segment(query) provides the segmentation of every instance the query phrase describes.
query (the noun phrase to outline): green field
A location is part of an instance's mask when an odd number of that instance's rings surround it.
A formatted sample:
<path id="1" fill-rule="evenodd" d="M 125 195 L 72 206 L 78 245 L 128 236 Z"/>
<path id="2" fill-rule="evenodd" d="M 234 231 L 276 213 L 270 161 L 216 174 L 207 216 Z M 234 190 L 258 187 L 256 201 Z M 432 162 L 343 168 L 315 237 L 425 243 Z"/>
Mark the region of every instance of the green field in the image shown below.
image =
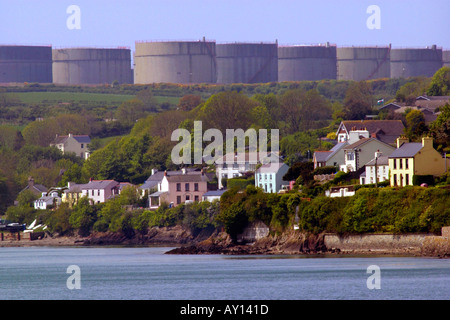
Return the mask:
<path id="1" fill-rule="evenodd" d="M 75 102 L 80 103 L 90 103 L 117 106 L 128 100 L 135 98 L 135 95 L 129 95 L 93 93 L 55 92 L 16 92 L 14 93 L 9 93 L 9 96 L 18 98 L 23 103 L 31 105 L 36 104 L 46 104 L 69 103 Z M 180 102 L 178 97 L 155 96 L 156 101 L 159 103 L 167 102 L 176 105 Z"/>

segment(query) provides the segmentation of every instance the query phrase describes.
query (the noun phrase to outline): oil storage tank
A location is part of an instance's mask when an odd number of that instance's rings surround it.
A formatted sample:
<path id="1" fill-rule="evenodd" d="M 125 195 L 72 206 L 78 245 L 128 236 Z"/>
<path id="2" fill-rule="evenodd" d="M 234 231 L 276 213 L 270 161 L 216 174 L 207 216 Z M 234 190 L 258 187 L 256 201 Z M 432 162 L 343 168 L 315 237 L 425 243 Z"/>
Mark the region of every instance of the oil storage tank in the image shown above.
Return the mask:
<path id="1" fill-rule="evenodd" d="M 450 67 L 450 50 L 446 50 L 442 52 L 442 54 L 443 66 L 448 67 Z"/>
<path id="2" fill-rule="evenodd" d="M 52 83 L 52 46 L 16 46 L 0 45 L 0 83 L 21 82 Z"/>
<path id="3" fill-rule="evenodd" d="M 337 48 L 337 80 L 350 80 L 359 81 L 382 78 L 390 78 L 390 46 L 388 47 L 345 47 Z"/>
<path id="4" fill-rule="evenodd" d="M 53 49 L 53 82 L 57 84 L 98 84 L 111 83 L 117 80 L 120 84 L 127 83 L 132 83 L 131 70 L 131 50 L 126 48 L 67 48 L 63 49 Z"/>
<path id="5" fill-rule="evenodd" d="M 217 83 L 223 84 L 236 83 L 257 83 L 278 82 L 278 44 L 276 43 L 239 43 L 217 44 L 216 48 L 217 64 Z"/>
<path id="6" fill-rule="evenodd" d="M 442 50 L 433 45 L 433 46 L 426 48 L 412 49 L 391 49 L 391 78 L 405 78 L 419 76 L 432 77 L 436 71 L 442 67 Z"/>
<path id="7" fill-rule="evenodd" d="M 297 45 L 295 46 L 278 46 L 278 81 L 301 81 L 306 80 L 311 81 L 327 79 L 337 79 L 337 67 L 336 46 L 332 46 L 328 43 L 324 45 L 312 46 Z"/>
<path id="8" fill-rule="evenodd" d="M 214 41 L 207 41 L 204 39 L 201 41 L 176 41 L 154 42 L 136 42 L 134 58 L 134 84 L 167 83 L 187 84 L 192 83 L 216 83 L 216 45 Z"/>

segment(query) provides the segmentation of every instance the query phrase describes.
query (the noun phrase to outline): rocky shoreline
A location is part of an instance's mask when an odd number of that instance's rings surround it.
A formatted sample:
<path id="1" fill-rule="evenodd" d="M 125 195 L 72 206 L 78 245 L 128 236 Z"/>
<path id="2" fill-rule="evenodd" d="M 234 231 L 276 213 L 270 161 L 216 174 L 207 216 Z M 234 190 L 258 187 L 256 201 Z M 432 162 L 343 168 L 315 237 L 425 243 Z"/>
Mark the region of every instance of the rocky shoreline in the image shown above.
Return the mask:
<path id="1" fill-rule="evenodd" d="M 421 245 L 400 248 L 393 245 L 389 245 L 360 248 L 330 247 L 326 245 L 326 234 L 310 235 L 294 231 L 287 232 L 280 235 L 269 235 L 250 244 L 234 243 L 226 233 L 218 230 L 208 230 L 195 235 L 180 226 L 175 227 L 155 228 L 150 229 L 146 234 L 135 234 L 131 236 L 120 233 L 95 233 L 87 237 L 72 236 L 68 237 L 51 236 L 47 234 L 36 240 L 25 239 L 4 241 L 0 242 L 0 247 L 22 247 L 45 246 L 50 247 L 73 246 L 159 246 L 176 247 L 165 254 L 196 254 L 251 255 L 323 255 L 327 254 L 340 255 L 388 255 L 450 258 L 450 239 L 442 237 L 432 236 L 426 238 Z"/>

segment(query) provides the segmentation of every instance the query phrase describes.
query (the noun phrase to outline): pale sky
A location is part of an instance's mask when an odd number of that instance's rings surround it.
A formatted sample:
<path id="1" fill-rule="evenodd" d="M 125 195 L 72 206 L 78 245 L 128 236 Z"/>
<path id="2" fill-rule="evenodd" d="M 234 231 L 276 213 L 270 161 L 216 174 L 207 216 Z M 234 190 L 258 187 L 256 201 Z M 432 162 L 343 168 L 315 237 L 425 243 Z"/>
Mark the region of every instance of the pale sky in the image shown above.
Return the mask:
<path id="1" fill-rule="evenodd" d="M 393 47 L 425 47 L 434 44 L 445 49 L 450 49 L 450 0 L 318 0 L 314 1 L 292 0 L 0 0 L 0 44 L 49 45 L 56 47 L 129 47 L 134 50 L 135 41 L 152 40 L 199 40 L 205 37 L 218 43 L 233 42 L 273 42 L 277 40 L 282 45 L 330 43 L 340 46 L 369 46 L 374 45 L 385 46 L 391 43 Z M 69 30 L 66 23 L 70 15 L 66 12 L 69 5 L 77 5 L 80 9 L 80 29 Z M 380 29 L 369 29 L 366 24 L 371 14 L 366 12 L 369 5 L 377 5 L 380 10 Z"/>

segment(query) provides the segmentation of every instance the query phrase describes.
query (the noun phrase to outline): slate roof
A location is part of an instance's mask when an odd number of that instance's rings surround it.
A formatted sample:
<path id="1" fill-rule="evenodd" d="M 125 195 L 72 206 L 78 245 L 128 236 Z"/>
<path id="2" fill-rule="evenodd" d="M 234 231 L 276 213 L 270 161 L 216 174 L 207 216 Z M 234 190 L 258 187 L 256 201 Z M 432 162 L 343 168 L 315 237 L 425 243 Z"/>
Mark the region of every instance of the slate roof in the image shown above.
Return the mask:
<path id="1" fill-rule="evenodd" d="M 316 162 L 325 162 L 332 153 L 332 151 L 316 151 L 315 150 L 314 155 Z"/>
<path id="2" fill-rule="evenodd" d="M 367 130 L 372 137 L 372 134 L 377 134 L 377 138 L 381 141 L 390 144 L 394 144 L 397 138 L 404 133 L 404 126 L 401 120 L 344 120 L 341 124 L 339 130 L 341 127 L 345 127 L 346 131 L 349 132 L 353 130 Z"/>
<path id="3" fill-rule="evenodd" d="M 89 136 L 87 135 L 72 135 L 73 138 L 79 143 L 91 143 L 91 140 Z M 64 144 L 67 140 L 70 137 L 68 136 L 57 136 L 53 142 L 53 144 Z"/>
<path id="4" fill-rule="evenodd" d="M 203 197 L 208 196 L 221 196 L 224 192 L 228 191 L 225 189 L 221 189 L 223 190 L 219 190 L 209 191 L 203 194 Z"/>
<path id="5" fill-rule="evenodd" d="M 277 163 L 270 163 L 262 165 L 261 167 L 256 170 L 256 173 L 274 173 L 278 172 L 281 167 L 286 164 L 279 162 Z"/>
<path id="6" fill-rule="evenodd" d="M 85 190 L 100 189 L 111 189 L 119 185 L 119 182 L 112 180 L 93 180 L 88 183 L 81 186 L 81 189 Z"/>
<path id="7" fill-rule="evenodd" d="M 177 182 L 181 183 L 188 182 L 207 182 L 210 180 L 206 174 L 200 175 L 202 174 L 192 175 L 185 174 L 183 175 L 173 175 L 171 176 L 167 175 L 167 178 L 169 182 Z"/>
<path id="8" fill-rule="evenodd" d="M 379 156 L 377 160 L 377 165 L 388 165 L 388 156 Z M 375 164 L 375 158 L 374 158 L 365 165 L 368 166 L 374 166 Z"/>
<path id="9" fill-rule="evenodd" d="M 421 150 L 423 146 L 422 143 L 404 143 L 404 144 L 400 146 L 401 147 L 393 151 L 389 157 L 390 158 L 409 158 L 413 157 Z"/>

